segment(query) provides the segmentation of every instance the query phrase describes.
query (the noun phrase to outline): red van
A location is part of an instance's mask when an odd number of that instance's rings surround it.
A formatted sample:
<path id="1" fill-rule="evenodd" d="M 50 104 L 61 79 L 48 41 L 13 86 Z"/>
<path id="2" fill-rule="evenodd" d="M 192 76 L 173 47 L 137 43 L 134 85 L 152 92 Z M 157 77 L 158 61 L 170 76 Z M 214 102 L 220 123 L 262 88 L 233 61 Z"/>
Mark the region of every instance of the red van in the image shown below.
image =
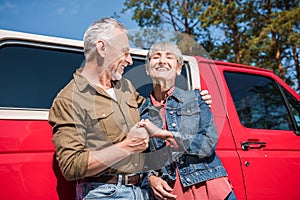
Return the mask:
<path id="1" fill-rule="evenodd" d="M 186 56 L 182 74 L 177 81 L 177 86 L 188 90 L 198 87 L 209 90 L 213 101 L 212 110 L 219 134 L 217 152 L 227 170 L 237 198 L 241 200 L 279 199 L 300 200 L 300 191 L 297 186 L 300 179 L 300 96 L 286 84 L 269 70 L 237 64 L 209 60 L 199 57 Z M 1 89 L 0 96 L 0 199 L 37 200 L 75 199 L 75 181 L 69 182 L 64 179 L 57 165 L 54 155 L 54 147 L 51 140 L 52 136 L 51 128 L 47 121 L 49 109 L 55 96 L 69 81 L 75 71 L 84 61 L 82 41 L 0 30 Z M 124 76 L 132 81 L 137 90 L 143 95 L 148 95 L 152 87 L 150 78 L 145 75 L 144 65 L 146 50 L 131 49 L 131 54 L 134 61 L 133 65 L 127 67 Z"/>

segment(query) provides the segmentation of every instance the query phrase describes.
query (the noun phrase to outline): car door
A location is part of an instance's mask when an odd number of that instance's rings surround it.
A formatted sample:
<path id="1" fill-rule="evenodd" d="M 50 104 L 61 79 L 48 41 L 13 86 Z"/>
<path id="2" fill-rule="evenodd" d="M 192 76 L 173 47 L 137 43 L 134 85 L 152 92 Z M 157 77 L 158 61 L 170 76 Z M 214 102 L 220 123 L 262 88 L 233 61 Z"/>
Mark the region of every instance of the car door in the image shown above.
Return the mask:
<path id="1" fill-rule="evenodd" d="M 238 153 L 240 157 L 243 171 L 246 192 L 248 200 L 271 199 L 285 199 L 294 200 L 299 199 L 300 195 L 299 185 L 300 175 L 300 139 L 299 132 L 300 122 L 299 95 L 294 92 L 277 77 L 273 74 L 264 70 L 259 70 L 232 68 L 224 66 L 223 70 L 224 78 L 224 85 L 227 85 L 226 91 L 231 95 L 227 95 L 226 104 L 228 111 L 228 115 L 236 144 Z"/>

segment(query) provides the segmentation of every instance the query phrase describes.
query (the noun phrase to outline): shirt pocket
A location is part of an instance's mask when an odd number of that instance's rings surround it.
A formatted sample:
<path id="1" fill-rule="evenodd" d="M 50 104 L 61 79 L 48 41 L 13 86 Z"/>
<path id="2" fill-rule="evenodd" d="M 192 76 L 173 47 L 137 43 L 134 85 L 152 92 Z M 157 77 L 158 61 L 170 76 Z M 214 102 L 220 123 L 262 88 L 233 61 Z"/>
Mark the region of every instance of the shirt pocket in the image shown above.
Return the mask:
<path id="1" fill-rule="evenodd" d="M 137 109 L 138 107 L 138 105 L 135 99 L 131 98 L 130 100 L 126 102 L 127 105 L 132 108 Z"/>
<path id="2" fill-rule="evenodd" d="M 95 114 L 95 115 L 92 116 L 92 122 L 94 129 L 95 127 L 94 133 L 95 137 L 101 137 L 98 139 L 106 141 L 115 142 L 120 141 L 125 135 L 122 131 L 118 124 L 119 120 L 120 119 L 117 119 L 112 108 L 113 107 L 107 106 L 97 110 Z"/>

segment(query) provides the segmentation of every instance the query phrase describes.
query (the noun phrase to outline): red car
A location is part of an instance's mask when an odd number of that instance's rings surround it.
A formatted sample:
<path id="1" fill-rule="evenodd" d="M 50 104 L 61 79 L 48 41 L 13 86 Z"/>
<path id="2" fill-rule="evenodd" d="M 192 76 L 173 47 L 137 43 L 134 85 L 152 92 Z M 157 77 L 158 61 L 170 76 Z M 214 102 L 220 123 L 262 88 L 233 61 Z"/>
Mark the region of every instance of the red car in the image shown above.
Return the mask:
<path id="1" fill-rule="evenodd" d="M 178 86 L 184 89 L 192 89 L 196 87 L 209 90 L 213 101 L 212 110 L 219 134 L 217 152 L 227 170 L 238 199 L 258 200 L 263 199 L 283 199 L 296 200 L 300 199 L 300 191 L 298 187 L 300 176 L 300 96 L 285 83 L 269 70 L 237 64 L 204 59 L 200 57 L 185 56 L 185 64 L 181 77 L 177 80 Z M 76 182 L 69 182 L 65 180 L 60 171 L 54 156 L 55 152 L 51 139 L 52 135 L 51 127 L 48 123 L 48 111 L 54 98 L 61 88 L 71 79 L 74 72 L 84 62 L 83 49 L 83 42 L 80 41 L 0 30 L 1 89 L 0 100 L 0 199 L 37 200 L 75 199 L 75 188 Z M 126 68 L 125 77 L 131 80 L 139 92 L 143 95 L 148 95 L 152 86 L 152 80 L 146 76 L 144 68 L 145 50 L 131 49 L 134 64 Z"/>

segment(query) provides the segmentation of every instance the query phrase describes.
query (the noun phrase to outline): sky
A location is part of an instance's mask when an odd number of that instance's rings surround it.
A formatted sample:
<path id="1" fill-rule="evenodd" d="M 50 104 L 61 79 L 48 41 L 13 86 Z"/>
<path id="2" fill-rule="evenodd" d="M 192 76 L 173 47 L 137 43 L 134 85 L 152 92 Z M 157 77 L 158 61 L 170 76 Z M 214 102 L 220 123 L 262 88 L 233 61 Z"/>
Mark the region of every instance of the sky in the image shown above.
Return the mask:
<path id="1" fill-rule="evenodd" d="M 43 35 L 82 40 L 84 32 L 92 22 L 103 17 L 110 17 L 114 16 L 114 12 L 119 16 L 118 20 L 124 24 L 129 30 L 138 28 L 137 23 L 131 20 L 132 11 L 128 11 L 125 13 L 121 13 L 122 7 L 123 9 L 125 0 L 0 0 L 0 29 L 19 31 L 29 33 L 41 34 Z"/>
<path id="2" fill-rule="evenodd" d="M 127 10 L 124 14 L 120 11 L 125 8 L 124 4 L 125 0 L 0 0 L 0 29 L 10 30 L 51 36 L 82 40 L 84 33 L 90 24 L 92 24 L 94 21 L 103 17 L 112 17 L 116 15 L 119 16 L 118 20 L 126 26 L 131 34 L 136 33 L 139 29 L 137 23 L 131 19 L 133 10 Z M 171 30 L 165 29 L 164 34 L 165 36 L 169 35 L 173 36 L 177 34 Z M 133 43 L 130 43 L 131 47 L 135 47 Z M 224 34 L 218 34 L 220 38 Z M 215 30 L 213 34 L 217 33 Z"/>

